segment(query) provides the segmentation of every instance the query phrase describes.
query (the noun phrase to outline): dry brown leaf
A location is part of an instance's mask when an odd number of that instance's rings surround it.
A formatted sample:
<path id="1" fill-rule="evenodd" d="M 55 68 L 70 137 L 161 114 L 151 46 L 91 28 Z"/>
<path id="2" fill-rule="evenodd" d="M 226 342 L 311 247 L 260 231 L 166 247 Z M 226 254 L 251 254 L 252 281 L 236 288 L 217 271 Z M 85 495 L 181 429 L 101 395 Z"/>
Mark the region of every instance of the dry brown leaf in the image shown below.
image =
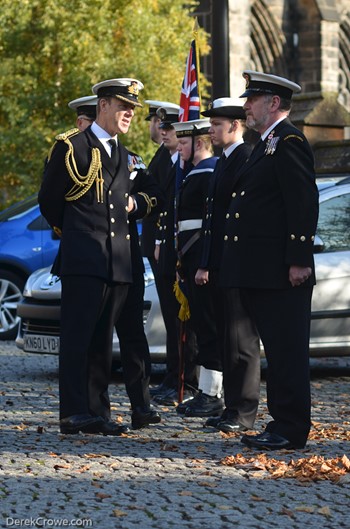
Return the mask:
<path id="1" fill-rule="evenodd" d="M 69 464 L 57 464 L 52 467 L 56 470 L 63 469 L 70 469 L 71 467 L 71 465 Z"/>
<path id="2" fill-rule="evenodd" d="M 123 511 L 116 509 L 112 511 L 112 515 L 115 517 L 120 517 L 127 516 L 127 513 Z"/>
<path id="3" fill-rule="evenodd" d="M 97 492 L 99 493 L 95 493 L 95 496 L 100 499 L 104 499 L 109 498 L 112 496 L 110 495 L 105 493 Z"/>
<path id="4" fill-rule="evenodd" d="M 315 508 L 314 506 L 300 505 L 302 506 L 297 506 L 295 509 L 296 511 L 301 512 L 311 513 L 315 512 Z"/>
<path id="5" fill-rule="evenodd" d="M 83 466 L 76 470 L 78 471 L 75 472 L 81 473 L 85 472 L 89 470 L 90 470 L 90 465 L 85 465 Z"/>
<path id="6" fill-rule="evenodd" d="M 329 507 L 328 506 L 324 506 L 324 507 L 317 509 L 317 513 L 321 514 L 327 517 L 329 517 L 331 516 L 331 512 Z"/>
<path id="7" fill-rule="evenodd" d="M 308 458 L 301 458 L 297 460 L 292 460 L 287 463 L 283 461 L 272 458 L 268 458 L 265 454 L 260 454 L 255 457 L 247 458 L 240 453 L 235 456 L 227 456 L 220 461 L 220 464 L 237 468 L 243 469 L 247 472 L 250 472 L 250 477 L 258 469 L 268 472 L 271 479 L 286 478 L 292 478 L 304 482 L 327 480 L 338 482 L 340 478 L 349 472 L 350 462 L 346 455 L 337 458 L 327 459 L 321 456 L 312 456 Z"/>
<path id="8" fill-rule="evenodd" d="M 254 501 L 260 502 L 261 501 L 266 501 L 265 498 L 260 497 L 253 494 L 252 496 L 251 494 L 251 499 Z"/>

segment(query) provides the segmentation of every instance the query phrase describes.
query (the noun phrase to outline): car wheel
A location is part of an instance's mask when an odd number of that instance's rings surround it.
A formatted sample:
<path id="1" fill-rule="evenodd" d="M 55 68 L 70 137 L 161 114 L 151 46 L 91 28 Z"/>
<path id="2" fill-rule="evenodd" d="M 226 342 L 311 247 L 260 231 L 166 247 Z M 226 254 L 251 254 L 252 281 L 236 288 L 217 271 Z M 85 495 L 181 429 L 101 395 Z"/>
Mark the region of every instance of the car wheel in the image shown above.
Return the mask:
<path id="1" fill-rule="evenodd" d="M 0 269 L 0 340 L 12 340 L 16 338 L 20 319 L 17 315 L 17 305 L 20 300 L 21 302 L 25 280 L 16 274 L 9 271 Z"/>

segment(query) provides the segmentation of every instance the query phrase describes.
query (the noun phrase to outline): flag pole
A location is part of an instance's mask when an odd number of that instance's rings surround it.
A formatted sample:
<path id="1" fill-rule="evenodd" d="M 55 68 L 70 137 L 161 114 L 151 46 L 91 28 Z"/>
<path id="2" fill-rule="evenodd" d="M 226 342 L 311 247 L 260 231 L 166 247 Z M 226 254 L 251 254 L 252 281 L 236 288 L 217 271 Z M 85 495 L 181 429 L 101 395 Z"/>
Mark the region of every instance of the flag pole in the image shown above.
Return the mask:
<path id="1" fill-rule="evenodd" d="M 200 80 L 200 72 L 199 45 L 198 38 L 199 26 L 197 17 L 196 16 L 194 20 L 193 33 L 193 39 L 195 43 L 195 54 L 197 73 L 197 84 L 198 88 L 199 106 L 199 112 L 200 114 L 201 105 L 201 101 Z"/>

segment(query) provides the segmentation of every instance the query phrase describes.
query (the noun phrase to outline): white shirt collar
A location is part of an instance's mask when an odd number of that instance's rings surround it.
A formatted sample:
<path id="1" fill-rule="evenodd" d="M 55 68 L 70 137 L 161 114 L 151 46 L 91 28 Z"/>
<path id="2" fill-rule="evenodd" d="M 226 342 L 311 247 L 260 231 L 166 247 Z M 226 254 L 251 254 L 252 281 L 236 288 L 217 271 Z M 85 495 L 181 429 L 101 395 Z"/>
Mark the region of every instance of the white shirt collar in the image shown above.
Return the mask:
<path id="1" fill-rule="evenodd" d="M 244 140 L 242 139 L 234 143 L 225 149 L 223 150 L 223 154 L 225 154 L 226 158 L 230 156 L 231 153 L 240 145 L 244 143 Z"/>
<path id="2" fill-rule="evenodd" d="M 112 139 L 112 138 L 116 140 L 117 146 L 118 144 L 118 139 L 117 135 L 113 136 L 113 137 L 106 131 L 101 127 L 94 121 L 91 126 L 92 131 L 102 144 L 104 147 L 109 156 L 111 156 L 111 146 L 108 142 L 108 140 Z"/>
<path id="3" fill-rule="evenodd" d="M 272 130 L 283 120 L 287 118 L 287 116 L 283 116 L 283 117 L 279 119 L 275 122 L 261 135 L 261 139 L 264 141 Z"/>
<path id="4" fill-rule="evenodd" d="M 171 154 L 171 159 L 173 164 L 174 164 L 178 161 L 177 160 L 179 154 L 177 150 L 172 156 Z"/>

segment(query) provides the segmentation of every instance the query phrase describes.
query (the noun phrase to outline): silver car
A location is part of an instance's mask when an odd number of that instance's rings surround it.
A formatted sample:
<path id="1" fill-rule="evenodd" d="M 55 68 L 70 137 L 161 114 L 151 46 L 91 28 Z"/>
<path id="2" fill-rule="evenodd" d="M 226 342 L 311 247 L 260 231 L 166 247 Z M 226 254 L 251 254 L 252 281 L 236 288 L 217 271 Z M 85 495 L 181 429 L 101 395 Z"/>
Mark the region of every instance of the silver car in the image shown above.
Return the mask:
<path id="1" fill-rule="evenodd" d="M 350 174 L 345 178 L 340 179 L 334 178 L 320 179 L 318 183 L 320 192 L 320 211 L 318 227 L 314 245 L 317 283 L 313 293 L 310 350 L 310 356 L 331 356 L 350 355 Z M 59 279 L 51 275 L 48 268 L 36 272 L 30 276 L 24 290 L 24 299 L 18 306 L 18 314 L 21 319 L 20 326 L 16 342 L 17 346 L 28 352 L 41 353 L 57 353 L 59 349 L 59 331 L 61 286 Z M 144 322 L 153 363 L 164 362 L 166 351 L 166 335 L 152 272 L 146 261 Z M 113 349 L 115 357 L 119 359 L 119 344 L 116 336 Z"/>

